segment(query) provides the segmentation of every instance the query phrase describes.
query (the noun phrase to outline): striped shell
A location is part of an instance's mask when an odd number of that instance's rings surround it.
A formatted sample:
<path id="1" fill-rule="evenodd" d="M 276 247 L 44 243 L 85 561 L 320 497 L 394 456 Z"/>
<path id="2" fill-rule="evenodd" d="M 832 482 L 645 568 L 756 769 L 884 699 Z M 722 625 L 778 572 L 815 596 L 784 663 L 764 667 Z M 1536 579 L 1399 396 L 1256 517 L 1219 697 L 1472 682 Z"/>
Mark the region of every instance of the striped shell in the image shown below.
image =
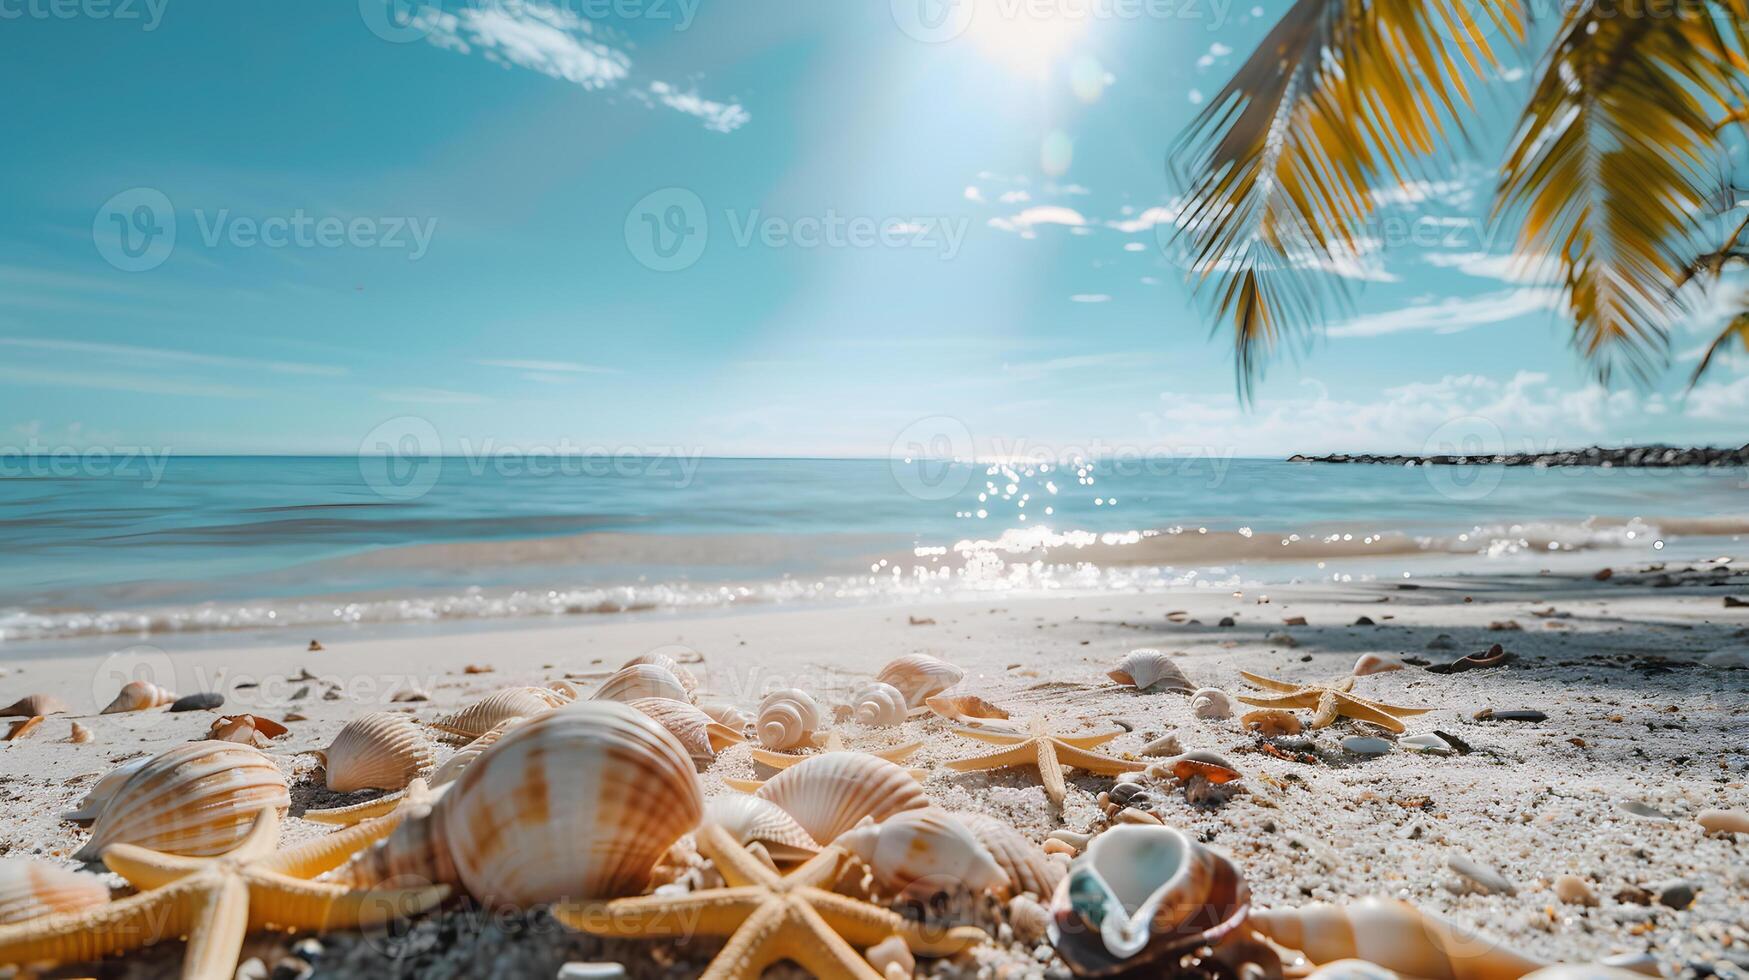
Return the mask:
<path id="1" fill-rule="evenodd" d="M 387 840 L 356 858 L 340 875 L 358 885 L 404 875 L 437 883 L 458 884 L 480 902 L 517 907 L 642 893 L 649 884 L 652 868 L 673 844 L 697 826 L 704 812 L 701 791 L 692 761 L 671 734 L 642 713 L 621 703 L 595 701 L 578 703 L 535 717 L 507 732 L 475 761 L 428 811 L 408 817 Z"/>
<path id="2" fill-rule="evenodd" d="M 286 781 L 278 767 L 260 750 L 233 742 L 206 740 L 184 744 L 148 759 L 114 794 L 95 821 L 90 839 L 74 857 L 95 862 L 110 843 L 131 843 L 176 855 L 209 856 L 226 853 L 246 836 L 263 807 L 288 808 L 290 801 Z"/>
<path id="3" fill-rule="evenodd" d="M 1192 692 L 1195 688 L 1169 656 L 1162 651 L 1151 649 L 1136 649 L 1126 655 L 1115 668 L 1108 672 L 1108 676 L 1118 683 L 1132 686 L 1143 692 L 1172 691 L 1186 693 Z"/>
<path id="4" fill-rule="evenodd" d="M 43 716 L 59 713 L 67 713 L 71 710 L 64 701 L 52 695 L 39 693 L 28 695 L 0 710 L 0 717 L 26 717 Z"/>
<path id="5" fill-rule="evenodd" d="M 663 698 L 648 698 L 631 701 L 630 705 L 650 717 L 676 737 L 695 761 L 708 762 L 714 760 L 719 752 L 728 747 L 746 741 L 745 736 L 738 731 L 715 721 L 711 717 L 689 703 Z"/>
<path id="6" fill-rule="evenodd" d="M 876 883 L 886 890 L 925 895 L 965 888 L 974 893 L 1009 886 L 1008 876 L 969 828 L 945 811 L 931 807 L 898 812 L 879 823 L 865 823 L 842 834 L 833 842 L 863 859 L 871 867 Z"/>
<path id="7" fill-rule="evenodd" d="M 1302 952 L 1312 964 L 1323 964 L 1356 957 L 1404 975 L 1427 977 L 1463 977 L 1472 980 L 1501 980 L 1522 977 L 1545 965 L 1498 940 L 1478 934 L 1420 910 L 1406 902 L 1384 898 L 1367 898 L 1338 906 L 1319 902 L 1298 908 L 1261 911 L 1252 914 L 1251 923 L 1258 933 L 1285 948 Z"/>
<path id="8" fill-rule="evenodd" d="M 82 799 L 76 809 L 62 813 L 60 819 L 87 827 L 97 818 L 108 803 L 133 774 L 152 761 L 152 756 L 143 756 L 131 760 L 103 775 L 92 789 Z"/>
<path id="9" fill-rule="evenodd" d="M 690 703 L 690 694 L 675 674 L 663 667 L 650 664 L 636 664 L 623 668 L 607 678 L 591 697 L 591 700 L 629 702 L 645 698 L 666 698 Z"/>
<path id="10" fill-rule="evenodd" d="M 886 665 L 877 676 L 876 680 L 893 686 L 904 695 L 909 707 L 921 707 L 925 700 L 957 684 L 965 675 L 961 668 L 926 654 L 912 654 L 895 659 Z"/>
<path id="11" fill-rule="evenodd" d="M 110 890 L 98 876 L 74 871 L 40 861 L 8 858 L 0 860 L 0 926 L 59 912 L 73 912 L 110 902 Z"/>
<path id="12" fill-rule="evenodd" d="M 452 782 L 488 748 L 512 728 L 524 723 L 527 719 L 518 717 L 501 722 L 490 730 L 460 748 L 433 771 L 428 783 L 433 788 Z"/>
<path id="13" fill-rule="evenodd" d="M 1009 880 L 1007 890 L 997 889 L 998 896 L 1006 898 L 1023 893 L 1030 893 L 1042 899 L 1048 899 L 1065 873 L 1067 866 L 1050 858 L 1041 847 L 1025 837 L 1009 824 L 981 813 L 961 813 L 956 815 L 972 832 L 1007 874 Z"/>
<path id="14" fill-rule="evenodd" d="M 821 712 L 813 698 L 799 689 L 782 689 L 768 694 L 760 703 L 756 721 L 758 740 L 767 748 L 780 750 L 794 748 L 805 744 L 821 724 Z"/>
<path id="15" fill-rule="evenodd" d="M 142 680 L 135 680 L 124 685 L 118 694 L 100 713 L 105 714 L 143 710 L 174 702 L 177 697 L 175 693 L 150 682 Z"/>
<path id="16" fill-rule="evenodd" d="M 554 693 L 541 688 L 516 687 L 499 690 L 456 712 L 438 719 L 430 726 L 449 738 L 467 741 L 480 737 L 499 724 L 512 718 L 536 716 L 554 708 L 549 698 Z"/>
<path id="17" fill-rule="evenodd" d="M 805 860 L 819 850 L 819 844 L 788 813 L 769 801 L 753 796 L 735 794 L 716 797 L 707 803 L 704 822 L 721 826 L 744 845 L 759 842 L 776 862 L 789 862 Z"/>
<path id="18" fill-rule="evenodd" d="M 714 720 L 731 728 L 745 733 L 751 730 L 755 720 L 754 714 L 725 701 L 715 700 L 701 700 L 697 706 Z"/>
<path id="19" fill-rule="evenodd" d="M 866 727 L 888 727 L 902 724 L 908 717 L 908 707 L 905 697 L 895 686 L 882 682 L 876 682 L 855 695 L 852 701 L 855 722 Z"/>
<path id="20" fill-rule="evenodd" d="M 789 814 L 820 844 L 828 844 L 866 817 L 879 821 L 901 811 L 925 807 L 929 803 L 918 781 L 905 768 L 872 755 L 849 752 L 832 752 L 810 757 L 763 784 L 753 795 L 776 805 Z"/>
<path id="21" fill-rule="evenodd" d="M 682 685 L 690 698 L 696 690 L 698 683 L 696 676 L 688 669 L 672 656 L 657 651 L 632 658 L 623 664 L 621 668 L 642 665 L 659 666 L 669 671 Z"/>
<path id="22" fill-rule="evenodd" d="M 342 793 L 368 789 L 401 790 L 414 778 L 430 770 L 435 762 L 435 752 L 418 723 L 409 715 L 399 712 L 373 712 L 355 719 L 344 726 L 330 746 L 321 752 L 325 768 L 325 783 L 329 790 Z"/>

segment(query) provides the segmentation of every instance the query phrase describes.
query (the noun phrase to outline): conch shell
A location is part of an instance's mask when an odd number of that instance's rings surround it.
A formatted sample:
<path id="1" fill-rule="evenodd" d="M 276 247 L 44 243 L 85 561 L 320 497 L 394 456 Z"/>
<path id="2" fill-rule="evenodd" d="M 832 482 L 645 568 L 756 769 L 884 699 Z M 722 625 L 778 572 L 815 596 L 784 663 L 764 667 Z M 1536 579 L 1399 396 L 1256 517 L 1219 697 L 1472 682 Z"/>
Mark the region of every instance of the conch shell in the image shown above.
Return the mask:
<path id="1" fill-rule="evenodd" d="M 629 702 L 631 706 L 647 715 L 675 736 L 695 761 L 707 763 L 714 760 L 723 749 L 747 740 L 741 732 L 715 721 L 703 711 L 687 702 L 664 698 L 645 698 Z"/>
<path id="2" fill-rule="evenodd" d="M 652 652 L 627 660 L 621 668 L 642 665 L 659 666 L 669 671 L 681 684 L 687 693 L 689 699 L 697 689 L 698 683 L 696 676 L 685 666 L 673 657 L 660 652 Z"/>
<path id="3" fill-rule="evenodd" d="M 866 822 L 842 834 L 833 842 L 868 862 L 878 886 L 888 891 L 925 896 L 964 887 L 975 894 L 994 889 L 1007 889 L 1009 877 L 971 830 L 946 811 L 930 807 L 897 812 L 878 823 Z"/>
<path id="4" fill-rule="evenodd" d="M 1514 951 L 1497 940 L 1470 932 L 1397 899 L 1368 898 L 1341 906 L 1318 903 L 1295 909 L 1256 911 L 1250 919 L 1254 930 L 1281 946 L 1302 952 L 1314 965 L 1358 957 L 1403 975 L 1438 980 L 1515 980 L 1547 964 Z"/>
<path id="5" fill-rule="evenodd" d="M 857 693 L 852 700 L 853 716 L 857 724 L 867 727 L 888 727 L 902 724 L 908 716 L 909 710 L 905 697 L 895 686 L 882 682 L 875 682 L 868 687 Z"/>
<path id="6" fill-rule="evenodd" d="M 1198 718 L 1210 720 L 1222 720 L 1232 717 L 1234 709 L 1231 697 L 1219 688 L 1200 688 L 1193 693 L 1190 700 L 1190 706 L 1193 714 Z"/>
<path id="7" fill-rule="evenodd" d="M 62 813 L 60 819 L 83 826 L 90 826 L 97 818 L 104 808 L 131 776 L 152 761 L 152 757 L 143 755 L 131 760 L 103 775 L 95 785 L 82 799 L 76 809 Z"/>
<path id="8" fill-rule="evenodd" d="M 230 850 L 248 834 L 263 807 L 288 808 L 290 800 L 285 778 L 273 761 L 256 748 L 226 741 L 204 740 L 182 745 L 150 758 L 119 787 L 94 821 L 91 838 L 74 858 L 94 862 L 111 843 L 130 843 L 173 854 L 210 857 Z"/>
<path id="9" fill-rule="evenodd" d="M 775 691 L 767 695 L 760 703 L 756 723 L 759 742 L 770 749 L 790 749 L 806 744 L 821 723 L 820 709 L 812 697 L 800 690 L 791 688 Z"/>
<path id="10" fill-rule="evenodd" d="M 451 783 L 489 747 L 511 729 L 525 722 L 524 718 L 518 717 L 505 720 L 488 731 L 460 748 L 433 772 L 429 780 L 429 785 L 434 788 Z"/>
<path id="11" fill-rule="evenodd" d="M 704 822 L 723 827 L 743 845 L 758 843 L 763 846 L 774 861 L 781 863 L 803 861 L 818 852 L 819 844 L 788 813 L 769 801 L 753 796 L 733 794 L 715 797 L 706 804 Z"/>
<path id="12" fill-rule="evenodd" d="M 412 814 L 383 842 L 355 858 L 338 876 L 361 886 L 404 874 L 435 883 L 458 884 L 482 903 L 520 908 L 566 900 L 588 900 L 642 893 L 650 882 L 652 868 L 676 841 L 699 825 L 704 807 L 694 764 L 677 740 L 649 717 L 627 705 L 609 701 L 585 701 L 543 714 L 511 729 L 485 751 L 428 810 Z"/>
<path id="13" fill-rule="evenodd" d="M 1039 845 L 1032 842 L 1007 823 L 982 813 L 956 813 L 957 817 L 989 852 L 1008 877 L 1007 887 L 994 889 L 999 896 L 1006 899 L 1025 892 L 1045 899 L 1051 895 L 1066 872 L 1066 865 L 1050 858 Z"/>
<path id="14" fill-rule="evenodd" d="M 907 769 L 872 755 L 853 752 L 830 752 L 810 757 L 761 785 L 754 795 L 778 806 L 796 820 L 820 845 L 829 844 L 866 817 L 881 821 L 896 813 L 929 805 L 921 786 Z"/>
<path id="15" fill-rule="evenodd" d="M 406 713 L 385 711 L 366 714 L 353 720 L 343 727 L 331 745 L 317 753 L 323 759 L 326 786 L 329 790 L 342 793 L 368 789 L 402 790 L 411 780 L 428 772 L 435 765 L 435 752 L 417 722 Z"/>
<path id="16" fill-rule="evenodd" d="M 0 925 L 15 923 L 53 913 L 77 911 L 110 902 L 110 891 L 101 878 L 92 874 L 74 871 L 44 862 L 21 859 L 0 859 Z"/>
<path id="17" fill-rule="evenodd" d="M 886 665 L 877 676 L 876 680 L 893 686 L 903 694 L 909 707 L 921 707 L 927 699 L 950 688 L 964 678 L 964 671 L 955 665 L 926 654 L 912 654 L 897 658 Z"/>
<path id="18" fill-rule="evenodd" d="M 1136 649 L 1127 654 L 1107 675 L 1118 684 L 1130 685 L 1142 692 L 1170 691 L 1188 693 L 1195 689 L 1174 661 L 1164 652 L 1154 649 Z"/>
<path id="19" fill-rule="evenodd" d="M 690 693 L 676 675 L 664 667 L 648 663 L 628 665 L 607 678 L 591 697 L 591 700 L 628 702 L 646 698 L 665 698 L 690 703 Z"/>
<path id="20" fill-rule="evenodd" d="M 64 701 L 52 695 L 39 693 L 25 696 L 12 704 L 0 710 L 0 717 L 31 717 L 70 712 L 70 708 Z"/>
<path id="21" fill-rule="evenodd" d="M 105 714 L 143 710 L 174 702 L 177 698 L 177 694 L 148 681 L 136 680 L 125 684 L 117 695 L 100 713 Z"/>
<path id="22" fill-rule="evenodd" d="M 744 734 L 751 731 L 755 721 L 754 714 L 730 703 L 722 700 L 711 699 L 698 701 L 697 706 L 715 721 Z"/>
<path id="23" fill-rule="evenodd" d="M 508 719 L 532 717 L 553 709 L 555 705 L 548 699 L 553 692 L 531 687 L 513 687 L 497 691 L 455 713 L 440 718 L 430 726 L 453 740 L 468 741 L 479 737 Z"/>
<path id="24" fill-rule="evenodd" d="M 1250 910 L 1249 888 L 1233 863 L 1170 826 L 1121 824 L 1094 838 L 1058 887 L 1052 899 L 1048 937 L 1060 956 L 1081 976 L 1102 976 L 1123 972 L 1206 945 L 1214 946 L 1244 923 Z"/>

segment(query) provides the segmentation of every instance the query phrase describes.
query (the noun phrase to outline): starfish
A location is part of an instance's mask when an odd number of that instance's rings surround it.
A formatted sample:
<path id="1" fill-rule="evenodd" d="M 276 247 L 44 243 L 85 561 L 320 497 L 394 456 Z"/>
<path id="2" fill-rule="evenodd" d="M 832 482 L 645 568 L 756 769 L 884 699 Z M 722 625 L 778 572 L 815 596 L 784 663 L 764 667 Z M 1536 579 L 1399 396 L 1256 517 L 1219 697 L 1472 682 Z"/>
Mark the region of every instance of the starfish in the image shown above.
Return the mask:
<path id="1" fill-rule="evenodd" d="M 244 939 L 249 932 L 272 927 L 294 930 L 315 930 L 376 925 L 435 907 L 448 895 L 448 886 L 407 889 L 359 890 L 308 880 L 340 865 L 357 851 L 386 835 L 393 827 L 376 820 L 281 851 L 277 850 L 281 818 L 273 807 L 263 808 L 246 838 L 232 851 L 215 857 L 189 857 L 169 854 L 130 844 L 113 844 L 103 850 L 103 863 L 141 890 L 131 897 L 76 912 L 59 913 L 0 927 L 0 963 L 21 964 L 42 961 L 84 962 L 182 937 L 188 939 L 181 975 L 185 980 L 228 980 L 234 975 Z"/>
<path id="2" fill-rule="evenodd" d="M 1327 727 L 1343 716 L 1375 724 L 1395 733 L 1403 733 L 1406 729 L 1400 718 L 1428 713 L 1432 708 L 1392 705 L 1351 694 L 1356 678 L 1347 676 L 1326 684 L 1296 684 L 1246 672 L 1240 671 L 1245 680 L 1258 687 L 1281 693 L 1270 696 L 1238 696 L 1238 700 L 1249 705 L 1270 708 L 1313 708 L 1310 728 L 1317 729 Z"/>
<path id="3" fill-rule="evenodd" d="M 775 769 L 787 769 L 813 756 L 782 753 L 756 747 L 751 750 L 754 761 Z M 899 765 L 922 748 L 923 743 L 918 741 L 868 753 Z M 837 751 L 851 751 L 842 736 L 837 730 L 832 730 L 819 744 L 822 754 Z"/>
<path id="4" fill-rule="evenodd" d="M 1006 747 L 996 751 L 946 762 L 948 768 L 962 772 L 1030 765 L 1037 767 L 1047 795 L 1054 805 L 1061 806 L 1067 793 L 1063 767 L 1077 768 L 1105 775 L 1117 775 L 1138 769 L 1138 763 L 1091 751 L 1122 734 L 1118 731 L 1094 735 L 1069 736 L 1053 734 L 1040 718 L 1030 720 L 1025 732 L 1017 733 L 971 728 L 953 728 L 955 734 Z"/>
<path id="5" fill-rule="evenodd" d="M 701 980 L 757 980 L 769 965 L 788 959 L 818 977 L 883 980 L 858 951 L 897 935 L 914 953 L 929 956 L 950 955 L 987 940 L 985 933 L 973 927 L 957 927 L 944 930 L 928 928 L 887 909 L 828 890 L 854 856 L 833 845 L 785 876 L 770 869 L 719 826 L 706 825 L 697 832 L 698 849 L 713 861 L 727 886 L 672 896 L 650 896 L 555 906 L 552 914 L 569 927 L 595 935 L 642 938 L 706 936 L 728 937 L 728 941 L 701 976 Z"/>

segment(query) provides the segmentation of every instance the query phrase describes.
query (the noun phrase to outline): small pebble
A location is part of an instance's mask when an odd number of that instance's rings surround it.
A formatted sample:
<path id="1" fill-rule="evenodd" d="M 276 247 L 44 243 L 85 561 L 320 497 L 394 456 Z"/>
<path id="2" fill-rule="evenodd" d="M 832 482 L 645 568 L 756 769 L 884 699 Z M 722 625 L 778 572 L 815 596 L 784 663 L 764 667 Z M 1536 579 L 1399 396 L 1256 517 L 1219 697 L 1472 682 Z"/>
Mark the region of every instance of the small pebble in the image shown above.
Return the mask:
<path id="1" fill-rule="evenodd" d="M 1694 901 L 1696 892 L 1694 887 L 1689 883 L 1684 881 L 1674 881 L 1657 886 L 1657 899 L 1660 904 L 1673 909 L 1680 910 L 1688 908 Z"/>
<path id="2" fill-rule="evenodd" d="M 211 710 L 222 706 L 225 700 L 222 694 L 211 692 L 203 692 L 183 696 L 172 703 L 168 710 L 172 712 L 182 712 L 198 710 Z"/>
<path id="3" fill-rule="evenodd" d="M 288 956 L 277 961 L 270 974 L 270 980 L 303 980 L 313 973 L 313 967 L 308 962 L 296 957 Z"/>
<path id="4" fill-rule="evenodd" d="M 615 962 L 594 962 L 572 961 L 564 964 L 557 973 L 557 980 L 620 980 L 626 976 L 626 970 L 622 964 Z"/>
<path id="5" fill-rule="evenodd" d="M 1440 634 L 1426 644 L 1426 649 L 1431 650 L 1449 650 L 1455 648 L 1455 640 L 1448 634 Z"/>
<path id="6" fill-rule="evenodd" d="M 1437 734 L 1431 732 L 1406 736 L 1399 739 L 1397 744 L 1407 750 L 1422 753 L 1437 755 L 1450 755 L 1454 753 L 1453 747 Z"/>
<path id="7" fill-rule="evenodd" d="M 1236 622 L 1233 617 L 1222 617 L 1219 621 L 1217 625 L 1223 628 L 1228 628 L 1236 626 Z"/>
<path id="8" fill-rule="evenodd" d="M 1294 648 L 1298 646 L 1298 642 L 1291 634 L 1285 633 L 1277 633 L 1266 636 L 1266 642 L 1279 647 L 1288 648 Z"/>
<path id="9" fill-rule="evenodd" d="M 1356 627 L 1376 626 L 1376 622 L 1368 616 L 1362 615 L 1357 618 L 1352 625 Z"/>
<path id="10" fill-rule="evenodd" d="M 1556 895 L 1563 903 L 1576 905 L 1595 906 L 1598 902 L 1597 896 L 1587 881 L 1575 875 L 1563 874 L 1556 877 L 1553 883 L 1553 889 Z"/>
<path id="11" fill-rule="evenodd" d="M 1353 754 L 1370 756 L 1383 755 L 1391 751 L 1392 743 L 1385 739 L 1367 736 L 1346 736 L 1341 741 L 1342 748 Z"/>
<path id="12" fill-rule="evenodd" d="M 1742 811 L 1715 809 L 1706 809 L 1698 815 L 1697 820 L 1708 833 L 1749 834 L 1749 814 Z"/>
<path id="13" fill-rule="evenodd" d="M 1670 815 L 1648 804 L 1635 800 L 1621 800 L 1616 803 L 1616 809 L 1633 816 L 1648 819 L 1666 821 L 1673 819 Z"/>
<path id="14" fill-rule="evenodd" d="M 866 956 L 871 966 L 885 977 L 912 977 L 915 971 L 915 959 L 904 939 L 896 935 L 891 935 L 866 950 Z"/>
<path id="15" fill-rule="evenodd" d="M 1474 861 L 1463 855 L 1453 854 L 1447 858 L 1447 866 L 1463 879 L 1463 891 L 1471 891 L 1486 895 L 1493 894 L 1516 895 L 1516 885 L 1494 868 Z"/>
<path id="16" fill-rule="evenodd" d="M 235 980 L 268 980 L 269 972 L 264 962 L 259 958 L 251 957 L 239 964 L 234 974 Z"/>

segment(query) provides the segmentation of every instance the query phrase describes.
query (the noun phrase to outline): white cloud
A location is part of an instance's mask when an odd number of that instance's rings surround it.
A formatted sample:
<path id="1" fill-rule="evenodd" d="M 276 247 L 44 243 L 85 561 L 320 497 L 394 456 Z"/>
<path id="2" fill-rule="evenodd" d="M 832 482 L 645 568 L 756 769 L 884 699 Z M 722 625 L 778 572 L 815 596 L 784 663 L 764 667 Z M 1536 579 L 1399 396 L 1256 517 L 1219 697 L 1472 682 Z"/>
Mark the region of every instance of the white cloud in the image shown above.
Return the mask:
<path id="1" fill-rule="evenodd" d="M 1109 302 L 1112 298 L 1109 294 L 1075 294 L 1070 297 L 1071 302 L 1086 304 L 1097 304 Z"/>
<path id="2" fill-rule="evenodd" d="M 139 368 L 142 361 L 162 365 L 217 368 L 234 371 L 257 371 L 287 375 L 336 377 L 347 374 L 346 368 L 340 366 L 231 356 L 173 349 L 109 343 L 33 337 L 0 337 L 0 346 L 46 352 L 109 358 L 126 363 L 130 367 Z"/>
<path id="3" fill-rule="evenodd" d="M 1000 203 L 1025 203 L 1031 201 L 1031 196 L 1026 190 L 1013 190 L 1002 193 L 999 198 Z"/>
<path id="4" fill-rule="evenodd" d="M 1449 252 L 1433 251 L 1422 255 L 1422 262 L 1440 268 L 1452 268 L 1472 277 L 1496 279 L 1502 282 L 1529 285 L 1539 281 L 1535 268 L 1535 263 L 1525 261 L 1514 255 L 1502 255 L 1477 252 Z"/>
<path id="5" fill-rule="evenodd" d="M 1001 231 L 1015 233 L 1025 238 L 1035 237 L 1034 227 L 1040 225 L 1058 225 L 1072 227 L 1081 227 L 1087 224 L 1086 218 L 1074 209 L 1053 205 L 1041 205 L 1025 209 L 1007 218 L 993 217 L 986 223 L 991 227 Z"/>
<path id="6" fill-rule="evenodd" d="M 1196 67 L 1200 69 L 1206 69 L 1213 66 L 1218 59 L 1231 55 L 1234 51 L 1231 47 L 1215 41 L 1210 47 L 1208 51 L 1196 61 Z"/>
<path id="7" fill-rule="evenodd" d="M 722 103 L 702 98 L 695 92 L 679 92 L 665 82 L 657 81 L 650 83 L 650 92 L 666 106 L 702 120 L 707 129 L 723 133 L 731 132 L 750 121 L 752 116 L 740 105 L 731 103 Z"/>
<path id="8" fill-rule="evenodd" d="M 1431 202 L 1458 209 L 1466 209 L 1475 202 L 1478 177 L 1465 176 L 1456 179 L 1440 180 L 1407 180 L 1392 186 L 1373 189 L 1371 193 L 1375 202 L 1382 206 L 1397 206 L 1414 207 Z"/>
<path id="9" fill-rule="evenodd" d="M 1326 335 L 1335 338 L 1371 337 L 1411 331 L 1458 332 L 1479 326 L 1503 322 L 1527 315 L 1557 308 L 1561 298 L 1560 291 L 1551 289 L 1519 289 L 1485 294 L 1472 297 L 1448 297 L 1434 301 L 1418 302 L 1396 310 L 1360 316 L 1329 328 Z"/>
<path id="10" fill-rule="evenodd" d="M 473 393 L 442 389 L 421 387 L 414 387 L 381 391 L 378 396 L 381 400 L 394 403 L 437 405 L 481 404 L 491 401 L 486 397 Z"/>
<path id="11" fill-rule="evenodd" d="M 963 195 L 966 200 L 979 203 L 986 203 L 980 188 L 975 185 L 968 185 L 964 190 Z"/>
<path id="12" fill-rule="evenodd" d="M 1200 105 L 1204 100 L 1204 95 L 1199 88 L 1191 88 L 1187 94 L 1187 100 L 1194 105 Z"/>
<path id="13" fill-rule="evenodd" d="M 1698 385 L 1686 397 L 1687 415 L 1701 419 L 1740 422 L 1749 412 L 1749 375 L 1730 382 L 1717 382 Z"/>
<path id="14" fill-rule="evenodd" d="M 1105 226 L 1127 234 L 1133 234 L 1150 231 L 1158 225 L 1176 223 L 1179 216 L 1179 208 L 1175 204 L 1171 206 L 1156 206 L 1150 207 L 1131 217 L 1106 221 Z"/>
<path id="15" fill-rule="evenodd" d="M 522 359 L 486 359 L 475 362 L 481 366 L 496 367 L 514 370 L 552 374 L 556 373 L 575 374 L 600 374 L 619 373 L 618 369 L 569 361 Z"/>

